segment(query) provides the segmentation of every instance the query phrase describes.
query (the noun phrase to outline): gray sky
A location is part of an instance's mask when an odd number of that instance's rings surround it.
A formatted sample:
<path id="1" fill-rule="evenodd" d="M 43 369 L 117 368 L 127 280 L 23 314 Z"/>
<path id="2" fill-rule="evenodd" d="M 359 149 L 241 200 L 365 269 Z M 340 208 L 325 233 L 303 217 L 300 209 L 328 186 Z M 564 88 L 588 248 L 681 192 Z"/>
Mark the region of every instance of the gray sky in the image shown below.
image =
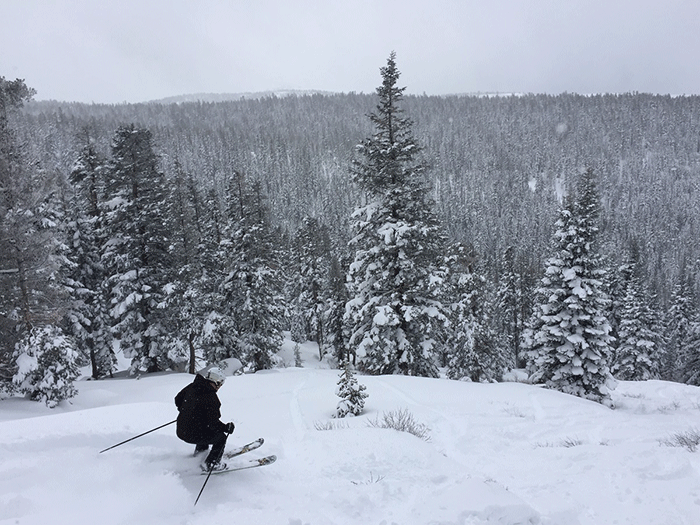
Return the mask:
<path id="1" fill-rule="evenodd" d="M 441 94 L 479 92 L 588 93 L 637 91 L 667 94 L 700 94 L 700 0 L 179 0 L 0 0 L 0 75 L 8 79 L 22 78 L 38 92 L 37 99 L 106 103 L 137 102 L 191 93 L 230 93 L 290 89 L 308 89 L 345 92 L 372 92 L 380 82 L 379 70 L 392 50 L 396 51 L 401 83 L 409 93 Z"/>

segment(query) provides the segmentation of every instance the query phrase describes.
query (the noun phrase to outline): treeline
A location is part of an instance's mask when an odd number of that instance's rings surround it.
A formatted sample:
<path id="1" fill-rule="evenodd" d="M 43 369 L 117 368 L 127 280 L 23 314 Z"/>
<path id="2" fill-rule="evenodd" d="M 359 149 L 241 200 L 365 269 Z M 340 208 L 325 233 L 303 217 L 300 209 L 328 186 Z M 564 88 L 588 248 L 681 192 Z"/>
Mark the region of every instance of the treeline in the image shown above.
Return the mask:
<path id="1" fill-rule="evenodd" d="M 557 96 L 535 95 L 500 97 L 405 97 L 403 106 L 415 123 L 415 133 L 428 163 L 438 213 L 452 238 L 471 244 L 493 280 L 503 272 L 503 254 L 511 246 L 522 273 L 539 274 L 562 193 L 576 173 L 589 167 L 599 174 L 603 209 L 602 222 L 608 247 L 603 250 L 617 263 L 633 244 L 640 252 L 645 278 L 666 308 L 674 285 L 685 279 L 696 294 L 700 291 L 698 276 L 700 211 L 697 205 L 700 150 L 700 97 L 675 97 L 640 94 L 584 96 L 567 94 Z M 347 221 L 356 190 L 350 182 L 349 166 L 357 144 L 372 130 L 367 117 L 377 100 L 373 95 L 349 94 L 255 99 L 216 103 L 150 104 L 106 106 L 47 102 L 29 104 L 22 115 L 23 134 L 44 166 L 67 173 L 80 146 L 78 137 L 87 126 L 100 154 L 107 156 L 115 128 L 132 123 L 151 131 L 165 171 L 172 171 L 176 163 L 202 183 L 220 191 L 228 174 L 236 169 L 250 178 L 260 179 L 270 202 L 273 223 L 292 233 L 306 216 L 314 216 L 330 227 L 341 245 L 347 240 Z"/>
<path id="2" fill-rule="evenodd" d="M 283 330 L 291 330 L 295 340 L 317 340 L 321 352 L 339 364 L 352 358 L 365 372 L 434 375 L 441 365 L 453 379 L 499 380 L 508 368 L 525 365 L 534 348 L 522 345 L 523 335 L 534 331 L 544 264 L 554 251 L 562 200 L 583 173 L 596 173 L 600 261 L 611 337 L 629 332 L 633 295 L 645 306 L 654 366 L 640 378 L 627 370 L 625 379 L 657 377 L 694 382 L 688 355 L 696 329 L 700 263 L 698 190 L 700 149 L 700 98 L 641 95 L 477 97 L 401 97 L 401 110 L 412 119 L 394 131 L 381 127 L 381 97 L 355 94 L 253 99 L 228 102 L 107 106 L 29 102 L 31 89 L 2 79 L 2 262 L 0 280 L 3 382 L 26 391 L 49 364 L 58 383 L 89 361 L 95 378 L 111 375 L 118 350 L 131 358 L 133 372 L 186 368 L 235 356 L 251 371 L 273 366 Z M 403 164 L 409 179 L 396 178 L 397 187 L 378 189 L 370 182 L 375 160 L 385 154 L 381 136 L 407 132 L 409 148 L 381 162 Z M 365 259 L 405 231 L 413 231 L 417 276 L 379 300 L 366 287 L 386 291 L 404 269 L 400 242 L 378 261 Z M 380 205 L 391 211 L 371 236 L 367 230 Z M 612 339 L 605 365 L 615 370 L 616 350 L 625 338 Z M 406 326 L 417 323 L 410 333 L 386 335 L 387 326 Z M 376 316 L 365 305 L 384 301 L 382 311 L 403 314 Z M 393 280 L 378 276 L 389 262 L 396 267 Z M 361 269 L 377 280 L 372 286 L 357 272 Z M 373 333 L 388 337 L 391 353 Z M 51 347 L 52 358 L 33 353 Z M 412 209 L 417 215 L 403 216 L 398 209 Z"/>

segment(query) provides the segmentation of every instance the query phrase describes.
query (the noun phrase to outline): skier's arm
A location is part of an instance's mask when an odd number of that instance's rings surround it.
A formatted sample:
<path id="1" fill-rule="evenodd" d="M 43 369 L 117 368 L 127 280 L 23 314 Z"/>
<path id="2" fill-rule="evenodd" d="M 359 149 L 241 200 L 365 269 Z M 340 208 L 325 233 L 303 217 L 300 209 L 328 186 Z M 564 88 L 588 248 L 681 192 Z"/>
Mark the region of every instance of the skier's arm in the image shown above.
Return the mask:
<path id="1" fill-rule="evenodd" d="M 181 391 L 174 397 L 175 404 L 179 412 L 181 410 L 184 396 L 182 391 Z"/>
<path id="2" fill-rule="evenodd" d="M 208 428 L 216 432 L 227 432 L 227 425 L 221 421 L 221 415 L 220 410 L 218 404 L 212 404 L 207 405 L 206 410 L 206 419 Z"/>

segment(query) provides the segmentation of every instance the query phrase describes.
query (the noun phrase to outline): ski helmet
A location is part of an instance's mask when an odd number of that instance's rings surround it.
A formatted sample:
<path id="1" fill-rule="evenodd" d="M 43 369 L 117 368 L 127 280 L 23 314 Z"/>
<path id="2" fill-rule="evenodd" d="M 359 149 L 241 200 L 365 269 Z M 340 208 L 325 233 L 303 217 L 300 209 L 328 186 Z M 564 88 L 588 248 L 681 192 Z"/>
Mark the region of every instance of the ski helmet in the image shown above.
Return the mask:
<path id="1" fill-rule="evenodd" d="M 217 387 L 221 387 L 225 381 L 226 378 L 224 372 L 219 367 L 214 367 L 206 371 L 205 371 L 203 375 L 205 379 L 216 384 Z"/>

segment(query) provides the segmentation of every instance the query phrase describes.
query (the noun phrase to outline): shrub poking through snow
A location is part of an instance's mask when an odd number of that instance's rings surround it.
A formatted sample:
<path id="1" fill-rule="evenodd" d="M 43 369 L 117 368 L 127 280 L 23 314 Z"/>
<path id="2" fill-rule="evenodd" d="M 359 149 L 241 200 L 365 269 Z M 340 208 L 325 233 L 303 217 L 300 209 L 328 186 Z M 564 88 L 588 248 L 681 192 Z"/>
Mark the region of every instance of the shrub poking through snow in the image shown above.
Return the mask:
<path id="1" fill-rule="evenodd" d="M 77 392 L 74 386 L 74 381 L 79 375 L 79 369 L 76 361 L 78 356 L 70 341 L 61 330 L 53 326 L 34 328 L 17 345 L 13 356 L 18 369 L 12 380 L 14 390 L 27 395 L 33 400 L 45 402 L 48 407 L 53 408 L 61 401 L 75 396 Z"/>
<path id="2" fill-rule="evenodd" d="M 430 428 L 423 424 L 416 421 L 411 413 L 406 409 L 399 409 L 399 410 L 383 413 L 382 418 L 377 417 L 375 420 L 368 421 L 369 426 L 377 428 L 390 428 L 399 431 L 409 433 L 425 441 L 430 441 Z"/>
<path id="3" fill-rule="evenodd" d="M 328 431 L 332 430 L 345 429 L 349 428 L 347 424 L 343 422 L 337 421 L 328 421 L 324 422 L 314 422 L 314 428 L 319 431 Z"/>
<path id="4" fill-rule="evenodd" d="M 695 452 L 700 444 L 700 431 L 696 429 L 694 429 L 684 432 L 678 432 L 671 437 L 664 440 L 660 440 L 660 444 L 672 447 L 681 447 L 686 449 L 691 452 Z"/>
<path id="5" fill-rule="evenodd" d="M 365 400 L 368 396 L 365 385 L 360 385 L 351 369 L 348 361 L 346 361 L 339 379 L 336 391 L 336 395 L 341 398 L 337 406 L 334 417 L 343 418 L 349 415 L 354 416 L 360 415 L 364 408 Z"/>

